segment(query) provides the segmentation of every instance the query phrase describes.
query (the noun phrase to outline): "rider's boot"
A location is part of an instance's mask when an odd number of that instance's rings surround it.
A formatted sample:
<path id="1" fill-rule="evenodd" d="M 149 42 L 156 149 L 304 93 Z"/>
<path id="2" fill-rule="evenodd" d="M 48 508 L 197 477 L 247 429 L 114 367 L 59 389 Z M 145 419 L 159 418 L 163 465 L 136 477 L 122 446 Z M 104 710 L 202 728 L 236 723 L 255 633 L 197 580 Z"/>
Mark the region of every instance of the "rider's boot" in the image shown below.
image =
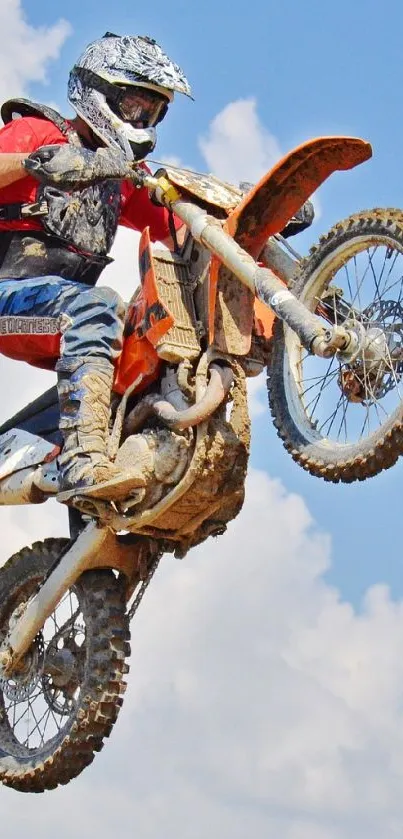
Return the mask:
<path id="1" fill-rule="evenodd" d="M 60 359 L 56 367 L 58 375 L 58 392 L 60 407 L 60 426 L 64 439 L 64 445 L 59 459 L 60 481 L 59 501 L 66 501 L 75 496 L 90 496 L 109 500 L 124 496 L 127 479 L 108 457 L 107 448 L 109 435 L 110 403 L 114 369 L 109 361 L 100 357 L 90 358 Z"/>

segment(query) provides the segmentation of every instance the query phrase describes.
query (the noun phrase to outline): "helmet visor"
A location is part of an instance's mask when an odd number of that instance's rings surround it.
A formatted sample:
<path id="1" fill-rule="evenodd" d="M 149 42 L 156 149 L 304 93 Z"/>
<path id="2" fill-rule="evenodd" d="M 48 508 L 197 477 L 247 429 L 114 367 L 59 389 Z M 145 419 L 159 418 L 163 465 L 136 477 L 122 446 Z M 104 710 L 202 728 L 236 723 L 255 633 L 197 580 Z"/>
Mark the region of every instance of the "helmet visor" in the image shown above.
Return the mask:
<path id="1" fill-rule="evenodd" d="M 124 88 L 117 103 L 117 108 L 119 115 L 125 122 L 129 122 L 136 128 L 146 128 L 155 126 L 164 118 L 169 104 L 168 99 L 159 93 L 142 88 Z"/>

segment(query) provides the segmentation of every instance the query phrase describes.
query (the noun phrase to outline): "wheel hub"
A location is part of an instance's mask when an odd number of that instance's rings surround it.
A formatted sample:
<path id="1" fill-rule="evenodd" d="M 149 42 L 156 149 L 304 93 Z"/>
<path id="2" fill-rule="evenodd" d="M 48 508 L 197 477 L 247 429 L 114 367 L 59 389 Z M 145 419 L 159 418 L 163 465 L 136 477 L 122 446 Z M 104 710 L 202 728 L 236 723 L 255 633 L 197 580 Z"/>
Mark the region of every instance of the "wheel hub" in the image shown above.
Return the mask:
<path id="1" fill-rule="evenodd" d="M 394 327 L 393 334 L 388 335 L 385 329 L 373 324 L 366 327 L 360 323 L 360 340 L 359 345 L 352 357 L 344 356 L 344 360 L 350 363 L 341 370 L 338 380 L 339 387 L 349 402 L 369 404 L 379 399 L 395 386 L 397 379 L 401 373 L 403 353 L 403 346 L 396 337 L 396 331 Z"/>
<path id="2" fill-rule="evenodd" d="M 71 681 L 76 669 L 76 660 L 74 655 L 70 650 L 65 648 L 60 650 L 56 649 L 48 648 L 45 667 L 46 673 L 50 675 L 55 686 L 58 687 L 63 687 Z"/>
<path id="3" fill-rule="evenodd" d="M 66 716 L 70 714 L 74 703 L 74 696 L 82 678 L 83 662 L 83 650 L 77 642 L 77 635 L 84 635 L 84 627 L 76 621 L 77 614 L 75 613 L 54 636 L 46 651 L 46 655 L 42 680 L 42 689 L 48 706 L 59 715 Z"/>

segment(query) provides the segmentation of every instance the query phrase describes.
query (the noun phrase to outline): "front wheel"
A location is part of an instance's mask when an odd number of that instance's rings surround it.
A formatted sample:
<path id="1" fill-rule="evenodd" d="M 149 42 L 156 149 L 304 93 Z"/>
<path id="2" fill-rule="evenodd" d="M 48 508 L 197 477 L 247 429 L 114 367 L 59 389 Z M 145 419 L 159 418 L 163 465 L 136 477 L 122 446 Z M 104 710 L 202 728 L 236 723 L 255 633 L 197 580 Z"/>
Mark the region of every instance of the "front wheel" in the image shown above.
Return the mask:
<path id="1" fill-rule="evenodd" d="M 129 629 L 126 609 L 124 584 L 109 570 L 86 571 L 66 594 L 47 621 L 12 677 L 0 676 L 0 780 L 6 785 L 23 792 L 42 792 L 68 782 L 90 764 L 111 731 L 121 705 L 125 687 L 124 674 L 129 670 L 125 660 L 129 653 Z M 68 542 L 62 539 L 48 539 L 14 555 L 0 571 L 0 642 L 5 637 L 13 621 L 44 579 Z"/>
<path id="2" fill-rule="evenodd" d="M 323 319 L 324 326 L 343 324 L 356 329 L 365 337 L 365 349 L 347 363 L 340 354 L 326 360 L 312 355 L 302 347 L 296 333 L 277 321 L 268 373 L 269 402 L 275 426 L 285 446 L 295 461 L 312 474 L 333 482 L 363 480 L 393 465 L 403 450 L 403 212 L 395 209 L 374 209 L 356 214 L 335 225 L 304 261 L 292 289 L 297 298 Z"/>

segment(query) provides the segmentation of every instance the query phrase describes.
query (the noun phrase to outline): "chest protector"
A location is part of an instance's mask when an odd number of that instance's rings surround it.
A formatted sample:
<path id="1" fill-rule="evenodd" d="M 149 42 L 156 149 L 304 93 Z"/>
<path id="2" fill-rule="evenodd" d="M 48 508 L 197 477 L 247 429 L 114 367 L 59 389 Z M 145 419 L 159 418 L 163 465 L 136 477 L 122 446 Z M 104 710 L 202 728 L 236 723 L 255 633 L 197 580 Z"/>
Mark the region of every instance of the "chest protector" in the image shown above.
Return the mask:
<path id="1" fill-rule="evenodd" d="M 0 231 L 0 278 L 24 278 L 36 276 L 56 275 L 94 285 L 103 269 L 112 260 L 107 256 L 116 234 L 121 208 L 121 190 L 119 181 L 106 180 L 78 191 L 67 192 L 52 186 L 38 185 L 35 205 L 0 205 L 0 218 L 16 220 L 35 216 L 42 226 L 43 231 Z M 14 118 L 31 116 L 47 119 L 55 124 L 71 144 L 81 146 L 82 142 L 78 134 L 63 117 L 51 108 L 22 99 L 6 101 L 1 110 L 1 117 L 6 125 Z M 36 243 L 37 247 L 30 247 L 31 243 Z"/>

